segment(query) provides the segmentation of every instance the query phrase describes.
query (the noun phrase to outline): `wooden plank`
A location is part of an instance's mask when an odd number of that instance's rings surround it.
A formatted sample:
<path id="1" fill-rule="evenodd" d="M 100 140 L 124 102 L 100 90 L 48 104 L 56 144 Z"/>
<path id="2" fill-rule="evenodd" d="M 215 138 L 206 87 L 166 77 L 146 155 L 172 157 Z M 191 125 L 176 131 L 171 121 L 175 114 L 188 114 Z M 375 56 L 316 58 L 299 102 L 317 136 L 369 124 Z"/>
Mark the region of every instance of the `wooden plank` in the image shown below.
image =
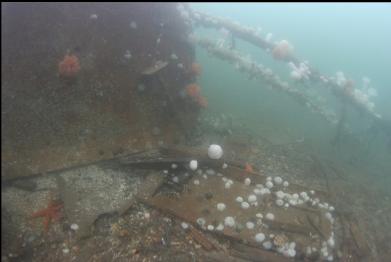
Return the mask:
<path id="1" fill-rule="evenodd" d="M 238 243 L 234 243 L 230 252 L 231 255 L 237 257 L 256 262 L 286 262 L 293 261 L 293 259 L 290 259 L 270 251 L 266 251 L 258 248 L 249 247 L 249 246 Z"/>
<path id="2" fill-rule="evenodd" d="M 324 240 L 329 237 L 331 233 L 331 224 L 316 212 L 303 209 L 277 207 L 274 203 L 275 196 L 267 195 L 258 198 L 258 206 L 247 209 L 242 209 L 239 203 L 235 201 L 236 196 L 241 196 L 246 199 L 249 194 L 255 189 L 254 185 L 247 186 L 241 181 L 235 181 L 230 189 L 225 189 L 222 177 L 213 174 L 206 179 L 194 173 L 194 177 L 186 185 L 187 189 L 174 197 L 160 193 L 142 200 L 147 204 L 200 228 L 206 230 L 207 225 L 212 225 L 215 229 L 220 223 L 224 224 L 225 217 L 229 216 L 233 216 L 236 222 L 237 228 L 225 227 L 223 231 L 212 231 L 211 233 L 218 235 L 230 240 L 239 241 L 244 241 L 250 245 L 259 246 L 254 237 L 257 232 L 262 232 L 266 235 L 284 233 L 288 236 L 289 241 L 295 241 L 298 245 L 303 247 L 315 244 L 312 237 L 317 235 Z M 256 217 L 256 213 L 261 213 L 265 216 L 268 211 L 275 215 L 275 219 L 271 221 L 263 219 L 261 225 Z M 243 180 L 240 174 L 230 175 L 236 172 L 228 167 L 228 171 L 224 170 L 224 175 L 230 178 L 234 176 Z M 254 230 L 250 230 L 246 228 L 246 222 L 253 221 L 256 225 Z M 216 207 L 218 203 L 225 203 L 227 208 L 223 211 L 218 211 Z M 207 224 L 201 227 L 196 222 L 198 218 L 203 218 Z M 197 178 L 201 184 L 195 186 L 194 182 Z M 316 241 L 316 244 L 319 249 L 320 242 Z M 310 222 L 306 217 L 310 217 Z"/>

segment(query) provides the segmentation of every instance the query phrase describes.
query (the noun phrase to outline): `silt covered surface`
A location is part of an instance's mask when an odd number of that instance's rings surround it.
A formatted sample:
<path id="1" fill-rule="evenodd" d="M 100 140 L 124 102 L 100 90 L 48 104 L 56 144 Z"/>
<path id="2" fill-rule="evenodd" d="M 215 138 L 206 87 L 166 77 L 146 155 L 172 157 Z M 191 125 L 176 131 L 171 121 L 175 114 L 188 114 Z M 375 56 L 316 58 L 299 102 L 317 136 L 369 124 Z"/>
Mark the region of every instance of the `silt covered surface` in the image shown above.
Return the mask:
<path id="1" fill-rule="evenodd" d="M 190 128 L 198 114 L 198 108 L 187 98 L 180 95 L 185 85 L 195 80 L 188 70 L 194 58 L 194 50 L 185 39 L 189 29 L 179 16 L 174 3 L 162 4 L 156 3 L 52 3 L 6 3 L 2 7 L 2 179 L 21 177 L 111 158 L 116 155 L 164 144 L 178 143 Z M 76 56 L 81 68 L 71 77 L 60 76 L 59 65 L 67 54 Z M 146 76 L 142 73 L 160 62 L 164 62 L 168 65 L 151 75 Z M 177 56 L 177 60 L 169 59 L 173 53 Z M 176 65 L 182 63 L 182 68 Z"/>

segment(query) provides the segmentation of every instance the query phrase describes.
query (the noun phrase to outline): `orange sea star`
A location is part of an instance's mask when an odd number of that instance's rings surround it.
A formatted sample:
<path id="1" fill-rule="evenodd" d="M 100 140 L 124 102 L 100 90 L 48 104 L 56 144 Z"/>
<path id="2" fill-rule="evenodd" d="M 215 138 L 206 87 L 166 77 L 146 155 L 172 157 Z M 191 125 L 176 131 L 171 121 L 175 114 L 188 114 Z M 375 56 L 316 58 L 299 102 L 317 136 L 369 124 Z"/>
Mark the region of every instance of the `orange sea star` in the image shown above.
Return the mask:
<path id="1" fill-rule="evenodd" d="M 38 211 L 34 212 L 31 216 L 31 218 L 43 217 L 45 219 L 43 220 L 44 228 L 45 232 L 48 232 L 49 226 L 53 219 L 54 220 L 59 220 L 61 216 L 61 211 L 60 211 L 63 206 L 63 204 L 59 203 L 58 202 L 51 199 L 49 202 L 47 207 Z"/>

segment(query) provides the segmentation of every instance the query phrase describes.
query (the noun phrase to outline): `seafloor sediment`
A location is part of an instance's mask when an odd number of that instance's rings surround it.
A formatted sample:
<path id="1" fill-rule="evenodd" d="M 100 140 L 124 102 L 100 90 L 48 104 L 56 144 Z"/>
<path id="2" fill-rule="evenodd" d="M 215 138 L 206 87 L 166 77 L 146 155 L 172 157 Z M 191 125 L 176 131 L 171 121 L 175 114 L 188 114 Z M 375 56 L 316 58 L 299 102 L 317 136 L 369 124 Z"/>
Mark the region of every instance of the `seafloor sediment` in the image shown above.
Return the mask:
<path id="1" fill-rule="evenodd" d="M 335 208 L 334 249 L 329 251 L 337 261 L 362 261 L 363 256 L 370 261 L 381 261 L 389 255 L 384 243 L 387 238 L 386 228 L 391 210 L 384 208 L 389 198 L 358 183 L 358 172 L 354 175 L 322 159 L 317 159 L 299 143 L 276 146 L 262 138 L 242 135 L 227 137 L 225 141 L 225 152 L 236 151 L 235 157 L 226 155 L 224 160 L 233 165 L 251 163 L 252 172 L 248 173 L 244 168 L 237 175 L 209 166 L 207 162 L 199 162 L 200 173 L 189 170 L 186 158 L 176 158 L 178 167 L 172 166 L 170 162 L 146 161 L 157 159 L 154 150 L 143 153 L 144 166 L 132 165 L 132 161 L 111 161 L 21 180 L 16 180 L 2 188 L 2 261 L 107 261 L 153 261 L 258 261 L 259 257 L 272 254 L 271 261 L 288 261 L 286 257 L 280 254 L 275 243 L 272 250 L 266 253 L 246 240 L 246 229 L 238 227 L 232 233 L 228 227 L 222 233 L 190 220 L 199 216 L 213 216 L 220 192 L 229 200 L 235 187 L 246 188 L 241 176 L 249 177 L 252 181 L 279 176 L 290 184 L 313 190 Z M 216 180 L 219 171 L 223 177 L 233 178 L 234 187 L 226 189 L 222 181 L 222 187 L 202 194 L 200 200 L 204 209 L 197 213 L 196 206 L 186 206 L 182 214 L 175 213 L 175 208 L 165 207 L 165 203 L 155 206 L 144 199 L 158 195 L 180 204 L 181 198 L 197 194 L 196 179 L 201 186 L 211 184 Z M 51 220 L 46 231 L 43 217 L 32 218 L 35 211 L 45 209 L 53 199 L 59 200 L 63 205 L 60 211 L 61 218 Z M 296 260 L 318 261 L 320 250 L 308 256 L 305 247 L 297 246 Z M 272 234 L 279 239 L 293 241 L 292 228 L 280 227 Z M 259 202 L 264 215 L 270 210 L 279 210 L 273 203 L 265 205 Z M 297 208 L 291 207 L 285 210 L 293 218 Z M 241 213 L 240 209 L 231 215 L 239 220 Z M 225 202 L 228 210 L 237 203 Z M 206 144 L 202 143 L 198 147 L 202 151 Z M 378 219 L 372 219 L 375 213 Z"/>

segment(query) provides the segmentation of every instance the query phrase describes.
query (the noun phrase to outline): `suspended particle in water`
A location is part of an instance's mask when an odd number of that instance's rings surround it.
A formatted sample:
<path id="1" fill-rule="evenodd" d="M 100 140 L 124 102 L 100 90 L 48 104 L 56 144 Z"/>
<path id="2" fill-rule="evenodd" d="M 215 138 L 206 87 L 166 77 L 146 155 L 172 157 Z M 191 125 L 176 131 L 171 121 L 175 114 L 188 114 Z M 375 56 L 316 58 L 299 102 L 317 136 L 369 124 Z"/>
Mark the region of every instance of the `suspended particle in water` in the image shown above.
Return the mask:
<path id="1" fill-rule="evenodd" d="M 137 23 L 135 21 L 131 21 L 130 23 L 130 27 L 133 29 L 137 29 Z"/>

